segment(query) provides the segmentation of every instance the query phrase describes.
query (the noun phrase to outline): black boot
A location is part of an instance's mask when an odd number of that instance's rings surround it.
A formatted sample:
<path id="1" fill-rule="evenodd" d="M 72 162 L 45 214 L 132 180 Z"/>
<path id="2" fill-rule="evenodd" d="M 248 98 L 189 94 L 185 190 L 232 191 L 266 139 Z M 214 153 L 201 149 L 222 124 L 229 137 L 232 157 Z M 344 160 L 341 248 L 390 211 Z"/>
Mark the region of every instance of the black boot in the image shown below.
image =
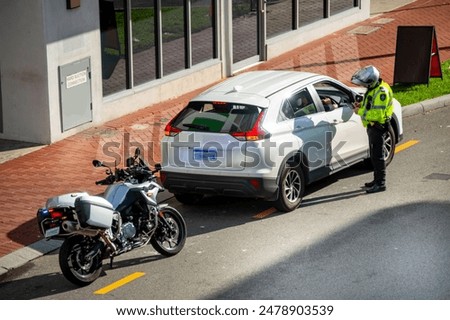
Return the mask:
<path id="1" fill-rule="evenodd" d="M 374 184 L 373 186 L 366 190 L 366 193 L 373 193 L 382 192 L 386 190 L 386 186 L 381 184 Z"/>
<path id="2" fill-rule="evenodd" d="M 366 188 L 370 188 L 374 186 L 375 182 L 376 181 L 373 181 L 369 182 L 364 184 L 364 185 Z"/>

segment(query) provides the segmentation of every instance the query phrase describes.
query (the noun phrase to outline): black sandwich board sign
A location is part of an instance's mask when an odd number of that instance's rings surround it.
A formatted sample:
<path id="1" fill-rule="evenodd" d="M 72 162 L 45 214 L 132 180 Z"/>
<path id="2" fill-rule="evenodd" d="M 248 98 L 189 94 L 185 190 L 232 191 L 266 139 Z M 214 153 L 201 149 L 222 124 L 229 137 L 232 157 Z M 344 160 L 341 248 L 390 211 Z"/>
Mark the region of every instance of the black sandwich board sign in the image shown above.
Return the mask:
<path id="1" fill-rule="evenodd" d="M 442 72 L 436 35 L 434 26 L 399 26 L 397 32 L 397 39 L 395 56 L 394 79 L 394 83 L 401 83 L 406 84 L 410 83 L 419 84 L 429 84 L 429 77 L 440 77 L 442 80 Z"/>

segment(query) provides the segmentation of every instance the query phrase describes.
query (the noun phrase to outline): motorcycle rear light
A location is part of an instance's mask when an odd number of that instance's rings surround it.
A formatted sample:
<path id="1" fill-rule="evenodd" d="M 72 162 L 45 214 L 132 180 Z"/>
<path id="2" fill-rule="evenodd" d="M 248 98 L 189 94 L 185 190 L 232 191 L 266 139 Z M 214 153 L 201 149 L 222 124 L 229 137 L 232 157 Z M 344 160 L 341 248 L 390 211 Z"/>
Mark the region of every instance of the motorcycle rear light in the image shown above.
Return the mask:
<path id="1" fill-rule="evenodd" d="M 244 132 L 232 132 L 231 135 L 238 140 L 243 141 L 255 141 L 264 139 L 269 137 L 270 135 L 263 129 L 261 125 L 263 117 L 264 117 L 265 111 L 261 111 L 257 119 L 254 124 L 253 128 L 248 131 Z"/>
<path id="2" fill-rule="evenodd" d="M 53 219 L 61 219 L 63 217 L 63 213 L 62 212 L 51 209 L 49 210 L 50 216 Z"/>

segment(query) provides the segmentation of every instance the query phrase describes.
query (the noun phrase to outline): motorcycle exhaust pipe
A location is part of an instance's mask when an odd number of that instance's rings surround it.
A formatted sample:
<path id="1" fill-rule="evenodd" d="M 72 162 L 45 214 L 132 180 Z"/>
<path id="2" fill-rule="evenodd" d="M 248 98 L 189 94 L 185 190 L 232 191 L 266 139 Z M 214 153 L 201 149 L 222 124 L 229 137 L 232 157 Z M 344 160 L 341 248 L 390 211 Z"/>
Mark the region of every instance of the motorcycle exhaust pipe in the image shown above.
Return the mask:
<path id="1" fill-rule="evenodd" d="M 96 229 L 80 229 L 79 226 L 76 222 L 68 221 L 64 221 L 61 226 L 63 230 L 69 233 L 79 234 L 84 236 L 93 237 L 97 236 L 100 232 L 100 230 Z"/>
<path id="2" fill-rule="evenodd" d="M 62 223 L 62 227 L 64 231 L 68 233 L 72 233 L 76 231 L 77 229 L 77 223 L 72 221 L 65 221 Z"/>

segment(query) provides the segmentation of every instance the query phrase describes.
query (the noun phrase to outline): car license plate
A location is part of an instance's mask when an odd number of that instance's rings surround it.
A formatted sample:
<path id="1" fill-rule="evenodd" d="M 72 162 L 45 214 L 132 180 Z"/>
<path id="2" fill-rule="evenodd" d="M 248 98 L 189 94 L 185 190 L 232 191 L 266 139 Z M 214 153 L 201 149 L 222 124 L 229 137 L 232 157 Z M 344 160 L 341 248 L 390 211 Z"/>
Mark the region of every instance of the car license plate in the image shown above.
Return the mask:
<path id="1" fill-rule="evenodd" d="M 45 236 L 46 238 L 58 235 L 60 232 L 60 227 L 56 227 L 49 229 L 45 231 Z"/>
<path id="2" fill-rule="evenodd" d="M 194 148 L 193 153 L 194 151 L 194 160 L 198 161 L 202 161 L 206 160 L 211 161 L 216 161 L 217 159 L 217 150 L 213 149 L 210 149 L 206 150 L 198 148 Z"/>

